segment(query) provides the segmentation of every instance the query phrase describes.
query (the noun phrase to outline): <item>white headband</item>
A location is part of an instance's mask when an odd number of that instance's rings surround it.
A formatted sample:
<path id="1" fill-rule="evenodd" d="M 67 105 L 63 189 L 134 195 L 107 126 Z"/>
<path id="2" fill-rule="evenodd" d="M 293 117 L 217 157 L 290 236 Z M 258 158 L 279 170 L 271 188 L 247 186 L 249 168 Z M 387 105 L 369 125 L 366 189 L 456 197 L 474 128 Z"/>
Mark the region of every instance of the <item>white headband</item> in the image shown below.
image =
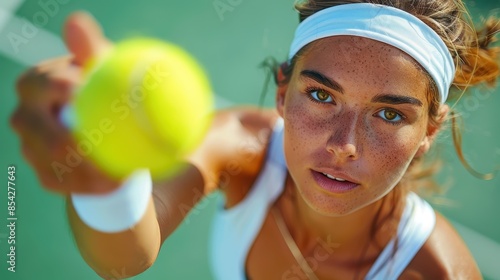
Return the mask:
<path id="1" fill-rule="evenodd" d="M 358 3 L 334 6 L 320 11 L 310 16 L 298 25 L 288 58 L 289 62 L 301 48 L 314 41 L 326 37 L 342 35 L 350 35 L 364 37 L 391 45 L 405 52 L 415 59 L 430 75 L 436 83 L 440 96 L 441 103 L 445 102 L 455 74 L 455 66 L 449 50 L 437 33 L 416 17 L 402 10 L 387 6 L 365 3 Z"/>

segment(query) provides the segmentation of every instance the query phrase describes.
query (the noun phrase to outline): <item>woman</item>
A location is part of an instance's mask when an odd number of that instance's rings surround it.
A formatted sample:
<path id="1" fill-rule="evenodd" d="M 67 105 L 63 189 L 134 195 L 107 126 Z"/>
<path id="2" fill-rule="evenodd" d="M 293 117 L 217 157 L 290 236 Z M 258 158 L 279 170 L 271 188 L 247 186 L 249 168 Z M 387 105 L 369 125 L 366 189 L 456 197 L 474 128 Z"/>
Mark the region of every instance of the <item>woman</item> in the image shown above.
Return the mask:
<path id="1" fill-rule="evenodd" d="M 23 151 L 47 189 L 68 195 L 68 214 L 76 241 L 85 260 L 102 278 L 112 278 L 112 270 L 124 267 L 131 276 L 142 272 L 154 262 L 162 243 L 183 220 L 185 212 L 178 211 L 179 204 L 190 209 L 202 197 L 192 193 L 208 194 L 218 187 L 226 194 L 215 217 L 211 241 L 213 268 L 216 279 L 480 279 L 481 275 L 465 244 L 445 219 L 408 189 L 413 186 L 412 176 L 432 144 L 450 110 L 445 103 L 450 86 L 466 87 L 483 81 L 492 82 L 498 77 L 498 63 L 495 59 L 496 52 L 487 48 L 493 37 L 495 21 L 489 23 L 486 36 L 480 40 L 462 19 L 463 5 L 452 0 L 430 1 L 380 1 L 370 4 L 346 4 L 354 1 L 307 1 L 297 6 L 302 22 L 297 30 L 288 60 L 276 69 L 277 90 L 275 110 L 239 108 L 219 112 L 205 140 L 186 162 L 186 169 L 171 180 L 156 183 L 151 193 L 146 191 L 151 182 L 147 172 L 138 171 L 122 183 L 109 178 L 86 160 L 59 183 L 49 164 L 65 158 L 67 145 L 76 145 L 58 117 L 60 109 L 70 99 L 71 89 L 80 82 L 79 67 L 91 56 L 104 52 L 110 45 L 95 22 L 84 14 L 74 14 L 66 24 L 66 42 L 75 57 L 55 60 L 36 67 L 21 78 L 18 85 L 20 105 L 12 117 L 12 124 L 23 142 Z M 115 216 L 103 217 L 116 207 L 121 211 Z M 250 141 L 252 149 L 241 148 Z"/>

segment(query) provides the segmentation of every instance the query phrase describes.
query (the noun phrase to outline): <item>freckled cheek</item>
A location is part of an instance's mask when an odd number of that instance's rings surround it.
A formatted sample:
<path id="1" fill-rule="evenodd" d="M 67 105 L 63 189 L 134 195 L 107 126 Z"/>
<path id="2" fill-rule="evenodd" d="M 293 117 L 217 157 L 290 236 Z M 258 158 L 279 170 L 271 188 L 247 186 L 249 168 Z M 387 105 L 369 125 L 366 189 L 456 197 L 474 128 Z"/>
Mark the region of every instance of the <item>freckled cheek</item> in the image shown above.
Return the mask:
<path id="1" fill-rule="evenodd" d="M 318 140 L 316 136 L 322 133 L 320 132 L 325 132 L 327 127 L 324 121 L 318 118 L 318 112 L 314 110 L 313 106 L 308 106 L 302 103 L 305 101 L 297 98 L 295 100 L 291 101 L 285 109 L 285 119 L 287 122 L 288 129 L 290 136 L 301 142 L 308 142 Z"/>
<path id="2" fill-rule="evenodd" d="M 416 139 L 417 137 L 410 137 L 401 133 L 380 133 L 369 141 L 368 140 L 369 145 L 366 146 L 366 153 L 364 154 L 365 160 L 370 161 L 371 169 L 381 176 L 384 180 L 391 181 L 399 179 L 403 174 L 411 161 L 418 147 L 418 143 L 412 139 Z"/>
<path id="3" fill-rule="evenodd" d="M 285 148 L 287 160 L 290 170 L 295 170 L 295 167 L 303 166 L 309 157 L 316 152 L 319 147 L 325 142 L 324 137 L 328 132 L 328 126 L 321 116 L 317 109 L 315 110 L 314 106 L 308 106 L 308 100 L 301 100 L 297 98 L 297 101 L 293 100 L 286 105 L 284 113 L 285 125 Z"/>

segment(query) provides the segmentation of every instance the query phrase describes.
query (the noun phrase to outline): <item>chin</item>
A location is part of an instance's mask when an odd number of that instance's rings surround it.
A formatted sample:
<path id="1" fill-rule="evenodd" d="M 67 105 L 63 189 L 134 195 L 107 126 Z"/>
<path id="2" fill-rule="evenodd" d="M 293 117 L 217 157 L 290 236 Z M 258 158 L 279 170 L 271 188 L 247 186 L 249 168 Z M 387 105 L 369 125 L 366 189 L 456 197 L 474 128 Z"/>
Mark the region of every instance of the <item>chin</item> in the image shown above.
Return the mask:
<path id="1" fill-rule="evenodd" d="M 350 215 L 372 203 L 372 201 L 366 201 L 360 194 L 338 195 L 331 195 L 326 193 L 321 190 L 316 190 L 312 187 L 307 190 L 299 190 L 299 194 L 308 206 L 310 208 L 319 214 L 331 217 L 340 217 Z"/>

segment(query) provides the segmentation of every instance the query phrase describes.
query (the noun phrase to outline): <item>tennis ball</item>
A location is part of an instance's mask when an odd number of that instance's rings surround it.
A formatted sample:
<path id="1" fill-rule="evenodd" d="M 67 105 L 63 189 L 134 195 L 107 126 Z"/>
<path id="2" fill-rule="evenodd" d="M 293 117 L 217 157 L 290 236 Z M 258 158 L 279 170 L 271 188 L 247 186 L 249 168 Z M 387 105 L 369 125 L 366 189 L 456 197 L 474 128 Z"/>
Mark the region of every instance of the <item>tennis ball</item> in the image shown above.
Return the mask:
<path id="1" fill-rule="evenodd" d="M 180 161 L 197 147 L 209 127 L 213 110 L 213 98 L 210 84 L 202 69 L 194 59 L 181 48 L 172 44 L 153 39 L 144 38 L 128 39 L 117 44 L 111 50 L 101 57 L 97 58 L 85 68 L 86 76 L 85 82 L 77 91 L 73 105 L 74 122 L 72 128 L 79 150 L 86 154 L 104 171 L 114 178 L 124 178 L 137 168 L 149 168 L 153 178 L 165 178 L 177 170 Z"/>

